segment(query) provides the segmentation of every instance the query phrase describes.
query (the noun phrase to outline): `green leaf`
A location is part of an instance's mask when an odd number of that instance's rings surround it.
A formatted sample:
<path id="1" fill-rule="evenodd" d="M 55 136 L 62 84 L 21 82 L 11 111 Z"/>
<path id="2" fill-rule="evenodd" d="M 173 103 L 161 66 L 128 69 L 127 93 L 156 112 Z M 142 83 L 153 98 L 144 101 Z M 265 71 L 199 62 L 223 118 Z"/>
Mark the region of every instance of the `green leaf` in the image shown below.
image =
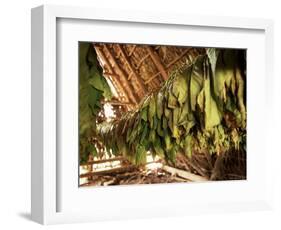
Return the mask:
<path id="1" fill-rule="evenodd" d="M 146 150 L 144 146 L 140 144 L 138 146 L 137 144 L 136 153 L 136 157 L 135 159 L 136 165 L 145 164 L 146 162 Z"/>
<path id="2" fill-rule="evenodd" d="M 191 135 L 187 135 L 184 140 L 183 147 L 184 145 L 184 152 L 186 156 L 190 158 L 192 155 L 192 141 L 193 139 Z"/>
<path id="3" fill-rule="evenodd" d="M 168 108 L 169 108 L 173 109 L 177 107 L 177 98 L 170 92 L 168 95 Z"/>
<path id="4" fill-rule="evenodd" d="M 156 153 L 160 158 L 164 158 L 165 156 L 163 146 L 162 146 L 160 138 L 156 136 L 153 147 L 154 147 L 154 149 Z"/>
<path id="5" fill-rule="evenodd" d="M 166 132 L 164 136 L 164 139 L 166 151 L 170 151 L 172 148 L 171 138 L 169 134 Z"/>
<path id="6" fill-rule="evenodd" d="M 153 128 L 154 117 L 156 114 L 156 101 L 154 96 L 153 95 L 150 99 L 148 114 L 148 119 L 150 126 L 150 128 Z"/>
<path id="7" fill-rule="evenodd" d="M 147 121 L 148 117 L 148 107 L 143 107 L 145 108 L 142 108 L 140 112 L 141 116 L 141 119 L 145 121 Z"/>
<path id="8" fill-rule="evenodd" d="M 180 105 L 182 105 L 185 101 L 187 97 L 188 88 L 187 85 L 187 79 L 185 75 L 180 74 L 177 76 L 177 80 L 175 81 L 174 82 L 172 90 L 173 95 L 177 98 Z M 172 102 L 170 101 L 168 102 L 172 103 L 172 106 L 175 106 L 174 103 L 173 99 L 168 98 L 173 101 Z"/>
<path id="9" fill-rule="evenodd" d="M 164 98 L 163 97 L 163 93 L 160 91 L 157 96 L 157 115 L 158 119 L 161 119 L 163 112 L 163 102 Z"/>

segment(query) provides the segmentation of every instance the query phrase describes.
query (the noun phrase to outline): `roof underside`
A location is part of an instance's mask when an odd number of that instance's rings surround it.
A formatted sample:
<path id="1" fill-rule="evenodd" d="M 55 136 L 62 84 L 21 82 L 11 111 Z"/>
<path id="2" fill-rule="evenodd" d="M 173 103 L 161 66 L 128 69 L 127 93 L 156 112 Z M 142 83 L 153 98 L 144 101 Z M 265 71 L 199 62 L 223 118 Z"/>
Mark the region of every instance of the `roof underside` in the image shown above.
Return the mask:
<path id="1" fill-rule="evenodd" d="M 154 45 L 115 44 L 99 43 L 93 43 L 97 53 L 99 61 L 103 69 L 103 73 L 106 78 L 113 86 L 117 94 L 109 103 L 122 106 L 128 110 L 135 108 L 144 97 L 144 96 L 160 87 L 162 83 L 168 79 L 169 75 L 173 70 L 189 64 L 200 54 L 205 52 L 205 49 L 187 47 Z"/>

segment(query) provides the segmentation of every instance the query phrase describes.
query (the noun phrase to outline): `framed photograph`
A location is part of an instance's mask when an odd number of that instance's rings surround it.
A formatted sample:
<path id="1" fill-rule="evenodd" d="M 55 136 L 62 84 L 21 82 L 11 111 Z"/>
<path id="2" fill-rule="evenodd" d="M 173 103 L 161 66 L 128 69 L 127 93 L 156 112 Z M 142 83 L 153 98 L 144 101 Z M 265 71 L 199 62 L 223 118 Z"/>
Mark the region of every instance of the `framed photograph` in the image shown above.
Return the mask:
<path id="1" fill-rule="evenodd" d="M 262 210 L 271 208 L 272 176 L 270 167 L 273 156 L 270 147 L 270 135 L 272 127 L 270 120 L 273 109 L 272 90 L 273 80 L 273 23 L 269 20 L 165 14 L 157 12 L 132 12 L 87 8 L 56 6 L 40 6 L 32 10 L 32 199 L 31 209 L 33 220 L 43 224 L 49 224 L 133 218 L 158 217 L 214 212 Z"/>

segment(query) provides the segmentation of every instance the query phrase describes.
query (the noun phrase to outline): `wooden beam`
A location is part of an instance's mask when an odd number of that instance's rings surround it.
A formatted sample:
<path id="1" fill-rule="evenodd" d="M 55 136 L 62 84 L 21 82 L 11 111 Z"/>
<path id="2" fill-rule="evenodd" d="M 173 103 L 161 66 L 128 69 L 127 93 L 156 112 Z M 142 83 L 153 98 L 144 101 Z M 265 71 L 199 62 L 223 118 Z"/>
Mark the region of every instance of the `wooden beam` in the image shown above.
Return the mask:
<path id="1" fill-rule="evenodd" d="M 166 80 L 168 79 L 168 74 L 166 72 L 165 68 L 161 62 L 160 58 L 159 57 L 150 46 L 146 46 L 146 49 L 150 55 L 150 56 L 152 59 L 158 70 L 161 74 L 163 79 Z"/>
<path id="2" fill-rule="evenodd" d="M 101 47 L 93 44 L 94 47 L 97 52 L 99 58 L 101 58 L 105 64 L 106 64 L 108 68 L 111 73 L 106 73 L 105 71 L 104 75 L 108 76 L 112 76 L 117 82 L 120 88 L 116 87 L 117 93 L 121 94 L 120 93 L 119 91 L 121 90 L 122 92 L 131 103 L 130 96 L 129 98 L 128 94 L 125 89 L 121 83 L 119 79 L 119 75 L 115 73 L 114 69 L 112 67 L 108 61 Z"/>
<path id="3" fill-rule="evenodd" d="M 203 177 L 189 172 L 184 170 L 182 170 L 165 165 L 161 168 L 165 171 L 173 175 L 176 175 L 182 178 L 187 179 L 191 181 L 198 182 L 208 181 L 208 178 Z"/>
<path id="4" fill-rule="evenodd" d="M 147 93 L 147 90 L 143 82 L 143 79 L 138 75 L 133 67 L 130 62 L 128 57 L 123 48 L 119 43 L 118 45 L 117 45 L 120 51 L 120 52 L 123 56 L 127 65 L 128 65 L 130 69 L 136 78 L 136 80 L 140 86 L 143 91 L 143 94 Z"/>
<path id="5" fill-rule="evenodd" d="M 128 88 L 128 90 L 126 90 L 131 100 L 134 104 L 138 104 L 138 99 L 134 92 L 135 92 L 130 83 L 126 77 L 125 73 L 124 72 L 119 66 L 116 60 L 111 51 L 107 46 L 105 43 L 104 46 L 105 49 L 108 53 L 110 58 L 117 70 L 120 74 L 120 76 Z"/>

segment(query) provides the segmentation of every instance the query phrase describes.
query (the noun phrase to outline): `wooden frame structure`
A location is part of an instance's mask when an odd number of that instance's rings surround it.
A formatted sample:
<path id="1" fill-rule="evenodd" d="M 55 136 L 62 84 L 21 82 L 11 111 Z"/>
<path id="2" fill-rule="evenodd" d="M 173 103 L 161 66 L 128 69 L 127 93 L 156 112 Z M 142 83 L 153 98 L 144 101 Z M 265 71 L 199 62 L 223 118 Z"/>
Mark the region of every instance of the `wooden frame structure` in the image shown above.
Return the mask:
<path id="1" fill-rule="evenodd" d="M 196 49 L 188 47 L 172 46 L 135 45 L 127 44 L 120 44 L 92 43 L 97 52 L 99 60 L 103 68 L 105 77 L 113 84 L 117 92 L 120 105 L 125 106 L 128 110 L 136 106 L 146 94 L 160 87 L 162 83 L 168 79 L 170 73 L 177 67 L 191 63 L 194 57 L 195 57 L 199 54 L 204 52 L 204 49 Z"/>

